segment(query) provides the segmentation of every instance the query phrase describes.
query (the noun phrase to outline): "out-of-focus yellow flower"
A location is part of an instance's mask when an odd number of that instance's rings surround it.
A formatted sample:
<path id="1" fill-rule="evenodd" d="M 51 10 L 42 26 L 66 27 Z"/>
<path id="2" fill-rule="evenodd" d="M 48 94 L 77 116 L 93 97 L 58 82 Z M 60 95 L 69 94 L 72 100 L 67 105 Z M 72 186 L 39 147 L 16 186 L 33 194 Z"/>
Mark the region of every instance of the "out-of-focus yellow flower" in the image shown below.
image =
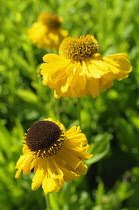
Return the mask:
<path id="1" fill-rule="evenodd" d="M 63 21 L 62 18 L 55 14 L 47 13 L 41 13 L 38 18 L 38 22 L 33 23 L 32 27 L 28 29 L 28 37 L 32 42 L 36 44 L 38 48 L 49 48 L 53 50 L 58 49 L 63 39 L 68 35 L 68 31 L 66 30 L 61 29 L 62 21 Z"/>
<path id="2" fill-rule="evenodd" d="M 16 173 L 16 178 L 20 178 L 19 177 L 22 170 L 24 175 L 29 174 L 33 169 L 35 174 L 32 183 L 32 190 L 37 190 L 41 184 L 45 194 L 54 191 L 58 192 L 63 185 L 64 185 L 64 181 L 67 182 L 71 180 L 79 178 L 81 174 L 82 175 L 86 174 L 87 170 L 87 167 L 83 161 L 89 159 L 92 155 L 87 152 L 89 146 L 87 140 L 85 136 L 81 131 L 79 127 L 74 126 L 67 131 L 65 131 L 64 125 L 59 122 L 55 122 L 50 118 L 37 122 L 29 128 L 25 136 L 23 147 L 23 155 L 19 159 L 15 167 L 19 170 Z"/>
<path id="3" fill-rule="evenodd" d="M 43 85 L 46 85 L 53 89 L 54 89 L 54 94 L 55 98 L 66 97 L 73 97 L 71 98 L 86 96 L 91 95 L 94 99 L 100 95 L 100 91 L 104 91 L 109 88 L 113 85 L 113 79 L 121 80 L 128 77 L 128 73 L 132 71 L 132 67 L 129 61 L 126 53 L 122 53 L 106 56 L 102 56 L 99 52 L 99 46 L 97 40 L 91 35 L 85 35 L 87 36 L 73 37 L 69 37 L 64 39 L 61 44 L 59 50 L 59 55 L 53 54 L 46 54 L 43 58 L 45 63 L 41 64 L 41 73 L 43 80 Z"/>

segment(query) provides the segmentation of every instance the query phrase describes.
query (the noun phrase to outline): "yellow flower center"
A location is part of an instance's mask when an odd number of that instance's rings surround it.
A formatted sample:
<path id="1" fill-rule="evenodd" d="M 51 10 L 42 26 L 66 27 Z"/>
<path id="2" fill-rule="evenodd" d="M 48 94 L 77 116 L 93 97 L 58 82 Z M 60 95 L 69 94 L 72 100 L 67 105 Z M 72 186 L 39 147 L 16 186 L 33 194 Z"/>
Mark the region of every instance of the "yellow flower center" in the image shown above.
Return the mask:
<path id="1" fill-rule="evenodd" d="M 60 28 L 60 27 L 62 23 L 62 18 L 55 14 L 47 13 L 41 13 L 39 17 L 38 16 L 38 21 L 42 22 L 44 24 L 50 29 L 56 29 Z"/>
<path id="2" fill-rule="evenodd" d="M 93 37 L 95 36 L 89 35 L 85 35 L 87 36 L 73 37 L 69 37 L 64 39 L 60 46 L 59 50 L 59 54 L 67 59 L 73 59 L 75 61 L 81 61 L 92 56 L 94 53 L 98 53 L 99 51 L 99 46 L 97 40 Z"/>
<path id="3" fill-rule="evenodd" d="M 33 154 L 37 157 L 46 157 L 54 155 L 62 146 L 63 145 L 65 136 L 64 137 L 64 132 L 56 123 L 49 121 L 40 121 L 31 126 L 27 132 L 26 137 L 26 143 L 29 149 L 34 152 Z"/>

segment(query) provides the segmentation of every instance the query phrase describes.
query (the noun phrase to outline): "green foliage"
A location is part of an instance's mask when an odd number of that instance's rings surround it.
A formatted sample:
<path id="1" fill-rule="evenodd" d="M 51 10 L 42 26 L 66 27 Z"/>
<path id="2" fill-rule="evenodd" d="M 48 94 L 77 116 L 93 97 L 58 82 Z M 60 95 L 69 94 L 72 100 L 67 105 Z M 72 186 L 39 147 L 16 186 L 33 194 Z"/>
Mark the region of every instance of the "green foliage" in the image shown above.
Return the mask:
<path id="1" fill-rule="evenodd" d="M 110 143 L 109 141 L 111 137 L 110 134 L 106 133 L 102 134 L 98 134 L 94 139 L 94 141 L 91 145 L 90 151 L 89 151 L 92 155 L 93 153 L 93 157 L 90 159 L 86 161 L 89 165 L 97 162 L 107 155 L 107 154 L 109 151 L 110 147 Z"/>
<path id="2" fill-rule="evenodd" d="M 50 52 L 48 49 L 44 50 L 39 49 L 30 42 L 27 37 L 27 30 L 37 19 L 39 13 L 44 11 L 57 13 L 64 18 L 63 28 L 69 30 L 69 35 L 78 36 L 85 34 L 93 34 L 97 38 L 100 45 L 101 53 L 104 55 L 115 53 L 125 52 L 129 54 L 133 69 L 128 78 L 122 81 L 115 81 L 113 87 L 102 94 L 99 98 L 83 97 L 81 100 L 81 107 L 82 129 L 86 135 L 90 144 L 90 152 L 95 155 L 87 162 L 89 169 L 87 175 L 83 176 L 79 179 L 65 184 L 63 188 L 57 193 L 50 194 L 52 209 L 59 210 L 68 210 L 72 209 L 85 210 L 139 210 L 139 143 L 138 139 L 139 133 L 139 63 L 139 41 L 138 37 L 139 27 L 139 3 L 135 0 L 117 0 L 113 1 L 109 0 L 86 0 L 82 1 L 72 0 L 68 1 L 64 0 L 41 0 L 43 1 L 31 0 L 18 1 L 11 0 L 9 1 L 1 0 L 1 16 L 0 23 L 1 27 L 0 36 L 0 116 L 1 116 L 0 127 L 0 209 L 7 210 L 17 209 L 22 210 L 46 209 L 45 198 L 41 188 L 35 191 L 30 188 L 31 184 L 32 174 L 25 176 L 21 175 L 21 179 L 15 179 L 15 165 L 22 152 L 22 140 L 24 133 L 35 122 L 48 117 L 57 119 L 58 103 L 53 97 L 53 91 L 48 88 L 43 86 L 41 80 L 39 73 L 39 67 L 42 62 L 43 55 Z M 59 100 L 59 110 L 62 123 L 68 128 L 79 123 L 77 119 L 77 99 L 64 98 Z"/>

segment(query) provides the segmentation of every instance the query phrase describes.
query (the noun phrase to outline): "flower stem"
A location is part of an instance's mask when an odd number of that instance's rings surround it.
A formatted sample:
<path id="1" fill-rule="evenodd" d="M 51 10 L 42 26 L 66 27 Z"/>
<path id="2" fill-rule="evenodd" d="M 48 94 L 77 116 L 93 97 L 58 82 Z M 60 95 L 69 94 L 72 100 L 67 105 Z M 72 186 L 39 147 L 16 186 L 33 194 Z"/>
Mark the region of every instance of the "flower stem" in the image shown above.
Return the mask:
<path id="1" fill-rule="evenodd" d="M 80 127 L 81 129 L 81 98 L 77 98 L 78 102 L 77 103 L 77 109 L 78 119 Z"/>
<path id="2" fill-rule="evenodd" d="M 46 210 L 51 210 L 49 197 L 49 194 L 48 194 L 46 195 L 45 196 L 46 206 Z"/>
<path id="3" fill-rule="evenodd" d="M 58 119 L 60 122 L 60 116 L 59 103 L 60 102 L 58 98 L 57 100 L 55 97 L 55 109 L 57 121 Z"/>

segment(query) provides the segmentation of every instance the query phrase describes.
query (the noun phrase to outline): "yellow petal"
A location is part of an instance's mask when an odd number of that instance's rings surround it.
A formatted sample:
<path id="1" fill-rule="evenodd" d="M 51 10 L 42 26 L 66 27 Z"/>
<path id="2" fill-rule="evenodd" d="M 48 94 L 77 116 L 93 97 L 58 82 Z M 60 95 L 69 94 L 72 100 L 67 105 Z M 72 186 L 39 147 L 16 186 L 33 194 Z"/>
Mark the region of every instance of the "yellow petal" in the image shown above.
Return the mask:
<path id="1" fill-rule="evenodd" d="M 62 68 L 63 70 L 64 63 L 58 63 L 60 62 L 56 63 L 51 63 L 49 64 L 45 63 L 41 64 L 40 69 L 41 69 L 40 74 L 42 75 L 46 73 L 49 73 L 49 77 L 50 76 L 54 73 L 60 71 Z"/>
<path id="2" fill-rule="evenodd" d="M 124 71 L 125 73 L 128 72 L 128 73 L 132 71 L 132 67 L 128 59 L 127 58 L 127 54 L 123 53 L 119 54 L 116 54 L 102 57 L 104 58 L 103 59 L 106 63 L 109 68 L 114 74 L 118 74 L 120 71 Z"/>
<path id="3" fill-rule="evenodd" d="M 67 182 L 73 179 L 75 179 L 79 178 L 80 175 L 72 171 L 70 167 L 66 166 L 64 162 L 62 161 L 61 157 L 57 155 L 55 158 L 56 162 L 57 162 L 58 166 L 61 170 L 63 172 L 64 178 L 63 176 L 64 180 L 65 181 Z"/>
<path id="4" fill-rule="evenodd" d="M 57 181 L 52 178 L 49 178 L 45 177 L 42 183 L 42 187 L 43 189 L 45 194 L 48 194 L 49 192 L 58 191 L 58 189 L 60 190 L 60 187 L 63 187 L 61 186 L 59 186 L 59 188 L 58 187 L 58 183 L 56 182 Z"/>
<path id="5" fill-rule="evenodd" d="M 93 77 L 90 81 L 89 79 L 87 85 L 87 89 L 89 93 L 90 94 L 91 94 L 93 98 L 95 98 L 99 96 L 100 94 L 100 84 L 99 79 L 95 79 Z"/>
<path id="6" fill-rule="evenodd" d="M 44 177 L 45 175 L 46 177 L 46 173 L 43 168 L 38 168 L 36 171 L 36 172 L 32 180 L 32 190 L 35 190 L 39 188 L 43 181 Z"/>
<path id="7" fill-rule="evenodd" d="M 68 146 L 67 148 L 67 145 L 64 145 L 64 150 L 66 150 L 66 153 L 71 154 L 73 153 L 75 157 L 77 157 L 81 160 L 87 160 L 91 158 L 92 156 L 92 154 L 90 154 L 86 151 L 88 150 L 90 146 L 88 145 L 84 146 L 80 145 L 80 148 L 78 144 L 78 148 L 76 144 L 74 145 L 75 144 L 71 145 L 71 147 Z"/>
<path id="8" fill-rule="evenodd" d="M 62 172 L 63 170 L 64 176 L 64 181 L 67 182 L 74 179 L 78 179 L 80 175 L 72 171 L 67 169 L 68 168 L 61 168 Z"/>
<path id="9" fill-rule="evenodd" d="M 19 159 L 17 163 L 15 168 L 18 168 L 19 170 L 19 172 L 17 172 L 16 177 L 17 179 L 20 175 L 20 173 L 23 169 L 23 174 L 25 174 L 25 175 L 30 173 L 31 168 L 31 164 L 33 157 L 33 156 L 29 154 L 30 155 L 22 155 Z"/>
<path id="10" fill-rule="evenodd" d="M 72 76 L 71 76 L 67 78 L 66 83 L 61 86 L 61 92 L 63 93 L 67 92 L 70 85 L 72 81 Z"/>
<path id="11" fill-rule="evenodd" d="M 63 172 L 62 171 L 57 164 L 59 164 L 56 161 L 56 157 L 55 159 L 52 157 L 48 157 L 47 162 L 47 168 L 46 165 L 44 167 L 46 172 L 47 169 L 47 174 L 44 178 L 43 183 L 42 181 L 42 186 L 44 190 L 45 194 L 47 194 L 49 192 L 56 191 L 56 192 L 60 190 L 60 189 L 64 184 Z"/>
<path id="12" fill-rule="evenodd" d="M 75 126 L 71 127 L 67 132 L 66 130 L 66 135 L 71 135 L 69 134 L 74 135 L 73 133 L 77 132 L 77 133 L 81 131 L 80 128 L 80 126 L 76 127 L 78 126 Z"/>
<path id="13" fill-rule="evenodd" d="M 39 162 L 41 162 L 36 158 L 32 160 L 30 169 L 32 170 L 33 168 L 35 173 L 38 167 Z"/>
<path id="14" fill-rule="evenodd" d="M 18 169 L 18 170 L 15 175 L 15 178 L 19 178 L 20 177 L 21 169 Z"/>
<path id="15" fill-rule="evenodd" d="M 54 178 L 52 179 L 57 179 L 61 181 L 62 179 L 63 181 L 63 173 L 60 169 L 57 163 L 53 157 L 49 157 L 48 160 L 48 164 L 47 168 L 48 172 L 48 176 Z"/>
<path id="16" fill-rule="evenodd" d="M 83 60 L 82 63 L 82 70 L 80 74 L 80 76 L 84 76 L 91 77 L 91 75 L 89 71 L 88 70 L 88 66 Z"/>
<path id="17" fill-rule="evenodd" d="M 80 158 L 76 155 L 77 154 L 73 152 L 75 151 L 70 150 L 70 154 L 67 150 L 64 150 L 64 148 L 59 151 L 59 156 L 60 156 L 63 161 L 64 159 L 64 161 L 66 164 L 67 165 L 71 167 L 73 169 L 77 168 L 80 163 L 82 162 Z"/>
<path id="18" fill-rule="evenodd" d="M 82 161 L 76 169 L 77 173 L 83 175 L 85 175 L 87 172 L 88 168 Z"/>
<path id="19" fill-rule="evenodd" d="M 99 85 L 100 83 L 100 88 L 103 92 L 104 91 L 109 88 L 112 87 L 114 78 L 115 78 L 115 75 L 111 72 L 109 72 L 109 73 L 101 77 L 100 81 Z"/>
<path id="20" fill-rule="evenodd" d="M 70 62 L 70 60 L 68 59 L 66 59 L 61 56 L 54 54 L 47 54 L 43 56 L 43 58 L 44 62 L 49 63 L 53 63 L 57 62 L 62 63 L 60 62 L 64 63 L 62 62 L 66 63 L 64 62 Z"/>
<path id="21" fill-rule="evenodd" d="M 80 84 L 82 81 L 83 83 L 83 79 L 81 82 L 81 78 L 83 77 L 79 76 L 79 75 L 81 71 L 81 66 L 78 62 L 74 64 L 71 64 L 67 67 L 66 72 L 67 75 L 69 75 L 67 76 L 71 78 L 70 81 L 71 79 L 70 84 L 71 89 L 73 87 L 77 88 L 76 87 L 78 88 L 79 85 L 81 86 L 79 88 L 83 88 L 81 87 L 85 85 L 84 84 Z"/>
<path id="22" fill-rule="evenodd" d="M 93 59 L 91 60 L 90 61 L 90 62 L 87 67 L 90 74 L 90 77 L 97 78 L 99 78 L 103 75 L 109 72 L 108 68 L 104 61 L 102 60 Z"/>

